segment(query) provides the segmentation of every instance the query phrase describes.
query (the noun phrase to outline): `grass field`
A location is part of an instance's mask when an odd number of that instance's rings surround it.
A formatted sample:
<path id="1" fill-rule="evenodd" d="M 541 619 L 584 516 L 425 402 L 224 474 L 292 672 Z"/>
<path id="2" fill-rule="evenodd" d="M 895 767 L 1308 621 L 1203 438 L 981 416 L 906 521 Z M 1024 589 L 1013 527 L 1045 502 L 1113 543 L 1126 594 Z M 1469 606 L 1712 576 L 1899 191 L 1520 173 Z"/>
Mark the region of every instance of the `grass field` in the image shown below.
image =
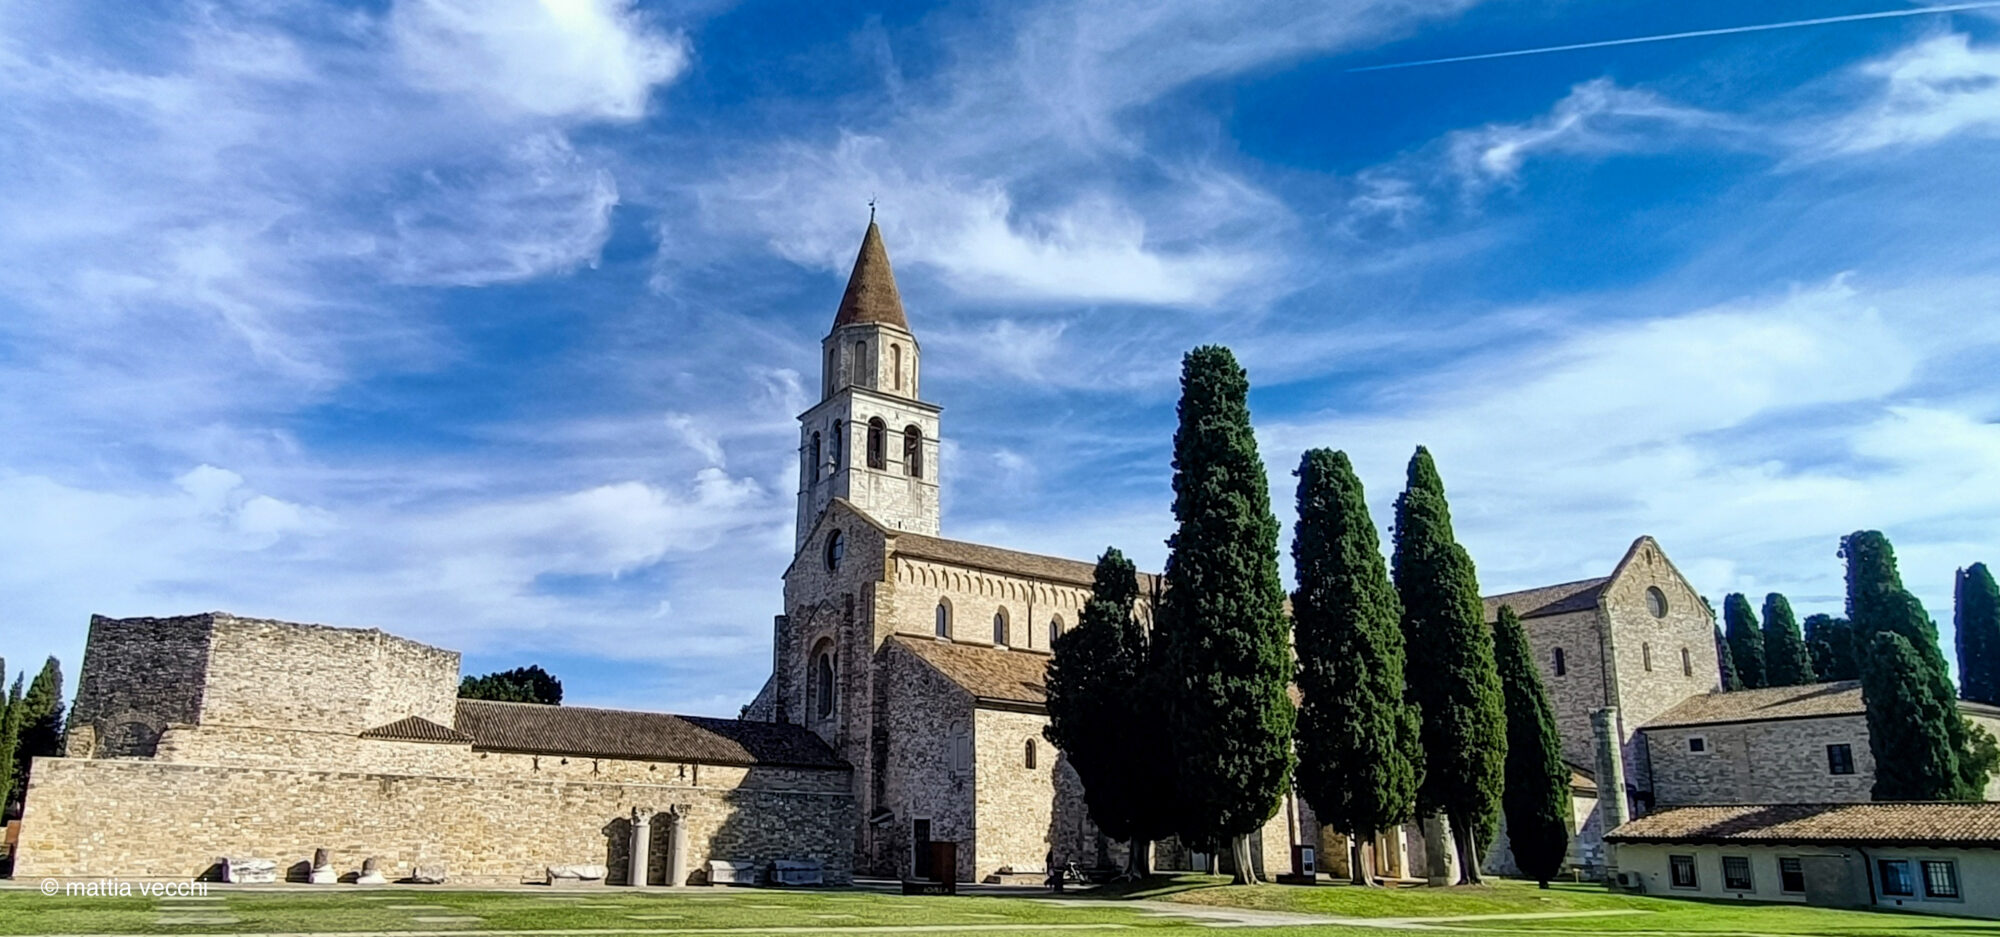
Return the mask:
<path id="1" fill-rule="evenodd" d="M 1230 888 L 1217 879 L 1182 875 L 1099 895 L 913 898 L 853 890 L 797 891 L 725 889 L 664 893 L 611 888 L 483 892 L 414 888 L 297 890 L 212 889 L 207 900 L 46 897 L 33 890 L 0 890 L 0 934 L 330 934 L 334 933 L 417 934 L 488 932 L 556 937 L 603 934 L 789 934 L 982 933 L 1016 937 L 1125 932 L 1156 937 L 1217 935 L 1216 924 L 1252 925 L 1255 933 L 1302 937 L 1380 937 L 1413 931 L 1468 937 L 1549 933 L 1568 935 L 1824 935 L 1828 937 L 2000 937 L 2000 923 L 1885 913 L 1844 912 L 1788 906 L 1727 904 L 1615 895 L 1587 885 L 1542 890 L 1513 882 L 1478 888 L 1373 890 L 1344 886 Z M 1338 922 L 1312 925 L 1286 915 L 1309 915 Z"/>

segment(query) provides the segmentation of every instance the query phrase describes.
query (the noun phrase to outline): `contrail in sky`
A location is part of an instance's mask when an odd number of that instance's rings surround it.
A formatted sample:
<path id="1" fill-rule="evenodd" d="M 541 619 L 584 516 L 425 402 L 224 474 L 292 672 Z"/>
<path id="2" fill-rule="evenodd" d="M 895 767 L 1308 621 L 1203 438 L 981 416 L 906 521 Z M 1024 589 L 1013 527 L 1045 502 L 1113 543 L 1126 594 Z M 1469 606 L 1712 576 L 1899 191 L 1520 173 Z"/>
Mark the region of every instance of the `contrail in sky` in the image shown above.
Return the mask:
<path id="1" fill-rule="evenodd" d="M 1695 38 L 1835 24 L 1861 21 L 1947 13 L 2000 7 L 2000 0 L 1977 0 L 1977 1 L 1885 11 L 1664 34 L 1459 56 L 1350 68 L 1348 72 L 1364 72 L 1514 57 Z"/>

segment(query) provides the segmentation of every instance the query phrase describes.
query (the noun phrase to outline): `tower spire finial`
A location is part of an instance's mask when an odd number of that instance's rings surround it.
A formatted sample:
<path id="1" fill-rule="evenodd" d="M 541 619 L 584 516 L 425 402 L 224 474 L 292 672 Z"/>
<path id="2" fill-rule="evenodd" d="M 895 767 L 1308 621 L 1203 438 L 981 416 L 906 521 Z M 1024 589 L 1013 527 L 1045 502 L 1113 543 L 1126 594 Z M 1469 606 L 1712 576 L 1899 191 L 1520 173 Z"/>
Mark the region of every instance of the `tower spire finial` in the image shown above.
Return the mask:
<path id="1" fill-rule="evenodd" d="M 871 193 L 871 197 L 867 204 L 870 209 L 870 222 L 872 225 L 875 221 L 877 199 L 875 195 Z"/>

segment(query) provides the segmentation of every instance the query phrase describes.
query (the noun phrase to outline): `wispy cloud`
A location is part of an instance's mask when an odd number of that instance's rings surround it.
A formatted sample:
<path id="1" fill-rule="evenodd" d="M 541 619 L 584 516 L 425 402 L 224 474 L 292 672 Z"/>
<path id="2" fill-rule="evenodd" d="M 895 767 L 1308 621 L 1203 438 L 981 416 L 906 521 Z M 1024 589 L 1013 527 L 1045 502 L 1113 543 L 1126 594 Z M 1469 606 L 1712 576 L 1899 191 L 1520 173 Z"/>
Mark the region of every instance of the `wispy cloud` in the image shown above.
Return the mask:
<path id="1" fill-rule="evenodd" d="M 1856 154 L 1885 149 L 1924 146 L 1962 135 L 1989 137 L 2000 135 L 2000 49 L 1974 46 L 1965 34 L 1949 33 L 1924 40 L 1860 68 L 1859 72 L 1879 85 L 1874 97 L 1826 131 L 1809 135 L 1820 149 L 1840 154 Z"/>

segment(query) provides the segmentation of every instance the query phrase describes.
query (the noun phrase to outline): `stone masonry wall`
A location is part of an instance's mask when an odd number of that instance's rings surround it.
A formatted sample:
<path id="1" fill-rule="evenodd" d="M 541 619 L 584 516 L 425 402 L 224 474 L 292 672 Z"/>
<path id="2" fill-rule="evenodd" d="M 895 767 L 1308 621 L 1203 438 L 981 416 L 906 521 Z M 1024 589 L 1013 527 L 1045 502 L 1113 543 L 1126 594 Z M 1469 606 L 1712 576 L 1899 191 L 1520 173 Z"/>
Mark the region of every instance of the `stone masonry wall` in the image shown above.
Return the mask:
<path id="1" fill-rule="evenodd" d="M 73 732 L 73 737 L 94 739 L 92 754 L 101 757 L 142 757 L 152 755 L 160 737 L 170 724 L 197 722 L 202 710 L 204 679 L 209 657 L 210 615 L 170 618 L 113 619 L 92 615 L 77 693 L 70 716 L 71 725 L 90 732 Z"/>
<path id="2" fill-rule="evenodd" d="M 1597 610 L 1589 610 L 1526 620 L 1523 625 L 1557 720 L 1565 760 L 1582 767 L 1594 765 L 1595 751 L 1590 714 L 1606 705 L 1609 691 Z M 1563 674 L 1557 674 L 1554 662 L 1556 650 L 1561 649 L 1564 663 Z"/>
<path id="3" fill-rule="evenodd" d="M 1051 623 L 1059 620 L 1064 628 L 1075 627 L 1080 609 L 1090 594 L 1087 587 L 1029 579 L 900 556 L 895 560 L 893 581 L 899 601 L 885 610 L 884 623 L 891 632 L 927 637 L 935 635 L 936 608 L 941 600 L 950 603 L 951 638 L 959 643 L 995 645 L 994 617 L 1003 610 L 1008 620 L 1008 647 L 1049 652 Z"/>
<path id="4" fill-rule="evenodd" d="M 1713 638 L 1714 623 L 1697 594 L 1692 591 L 1654 544 L 1643 541 L 1605 591 L 1601 605 L 1609 621 L 1616 660 L 1615 680 L 1628 784 L 1643 793 L 1654 788 L 1638 727 L 1691 697 L 1718 689 L 1719 677 Z M 1647 589 L 1658 588 L 1666 598 L 1666 615 L 1656 617 L 1648 606 Z"/>
<path id="5" fill-rule="evenodd" d="M 1005 867 L 1021 872 L 1046 872 L 1048 855 L 1054 850 L 1058 864 L 1073 860 L 1083 867 L 1095 865 L 1097 831 L 1083 802 L 1081 782 L 1063 757 L 1040 733 L 1049 722 L 1045 715 L 982 709 L 975 712 L 976 813 L 979 835 L 974 878 L 981 880 Z M 1028 744 L 1034 745 L 1035 764 L 1027 766 Z"/>
<path id="6" fill-rule="evenodd" d="M 443 725 L 454 724 L 460 655 L 377 631 L 216 616 L 201 724 L 303 728 L 356 733 L 415 714 Z"/>
<path id="7" fill-rule="evenodd" d="M 186 765 L 136 760 L 42 759 L 32 775 L 15 874 L 25 879 L 107 877 L 186 880 L 204 874 L 219 855 L 275 859 L 284 868 L 328 847 L 340 869 L 354 869 L 365 856 L 379 856 L 392 875 L 406 874 L 415 863 L 444 863 L 454 884 L 503 884 L 536 879 L 546 864 L 607 863 L 616 877 L 625 874 L 631 807 L 690 804 L 688 869 L 698 871 L 709 858 L 768 862 L 779 858 L 820 860 L 830 882 L 850 881 L 855 810 L 848 795 L 742 787 L 675 787 L 631 783 L 451 777 Z"/>
<path id="8" fill-rule="evenodd" d="M 1863 802 L 1869 800 L 1874 771 L 1865 716 L 1858 715 L 1646 730 L 1656 805 L 1825 802 Z M 1854 774 L 1831 775 L 1826 747 L 1831 744 L 1848 744 L 1853 756 Z M 1703 753 L 1690 753 L 1688 739 L 1700 736 L 1705 742 Z"/>
<path id="9" fill-rule="evenodd" d="M 911 871 L 910 842 L 915 819 L 929 819 L 932 840 L 958 843 L 958 880 L 975 880 L 980 833 L 974 800 L 976 752 L 971 765 L 955 760 L 955 745 L 974 746 L 974 712 L 969 694 L 911 654 L 890 645 L 881 657 L 879 678 L 888 681 L 884 712 L 878 714 L 886 734 L 879 806 L 893 813 L 893 826 L 876 831 L 874 854 L 877 874 L 906 875 Z"/>

